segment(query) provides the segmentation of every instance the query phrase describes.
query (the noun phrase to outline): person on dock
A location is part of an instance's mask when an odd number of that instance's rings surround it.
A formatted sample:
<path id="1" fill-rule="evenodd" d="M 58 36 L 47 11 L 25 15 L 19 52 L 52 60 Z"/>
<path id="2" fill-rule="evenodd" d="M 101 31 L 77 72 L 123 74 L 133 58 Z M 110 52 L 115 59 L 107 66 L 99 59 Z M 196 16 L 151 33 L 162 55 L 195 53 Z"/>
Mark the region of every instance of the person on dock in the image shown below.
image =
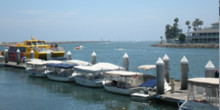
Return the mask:
<path id="1" fill-rule="evenodd" d="M 215 76 L 215 78 L 219 78 L 219 74 L 218 69 L 216 69 Z"/>

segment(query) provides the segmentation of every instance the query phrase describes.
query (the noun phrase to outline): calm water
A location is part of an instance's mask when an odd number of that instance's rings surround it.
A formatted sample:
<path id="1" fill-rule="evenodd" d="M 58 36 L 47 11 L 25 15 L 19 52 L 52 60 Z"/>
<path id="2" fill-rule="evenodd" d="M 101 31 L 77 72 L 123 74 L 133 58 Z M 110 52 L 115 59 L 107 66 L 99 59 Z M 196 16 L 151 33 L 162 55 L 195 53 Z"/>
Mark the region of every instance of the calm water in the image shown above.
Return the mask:
<path id="1" fill-rule="evenodd" d="M 63 83 L 59 82 L 51 81 L 45 78 L 33 78 L 28 76 L 25 70 L 18 69 L 6 67 L 0 67 L 0 110 L 44 110 L 88 110 L 97 110 L 102 109 L 106 110 L 119 109 L 123 109 L 125 108 L 131 110 L 136 109 L 140 110 L 144 109 L 149 110 L 176 110 L 177 107 L 166 104 L 162 104 L 159 102 L 154 102 L 149 101 L 145 102 L 133 102 L 129 96 L 125 96 L 109 93 L 102 89 L 97 89 L 82 87 L 77 85 L 73 83 Z M 217 68 L 218 66 L 218 49 L 192 49 L 170 48 L 152 47 L 149 45 L 156 42 L 112 42 L 107 44 L 93 44 L 95 43 L 87 44 L 81 44 L 85 47 L 80 50 L 74 50 L 74 47 L 80 44 L 64 44 L 60 45 L 67 51 L 70 50 L 72 54 L 72 58 L 77 59 L 88 61 L 91 62 L 91 54 L 94 50 L 97 55 L 97 62 L 110 62 L 122 66 L 122 57 L 125 52 L 129 55 L 130 67 L 129 67 L 131 71 L 137 71 L 142 72 L 146 74 L 154 74 L 155 70 L 145 72 L 141 70 L 137 70 L 137 66 L 145 64 L 155 64 L 155 63 L 159 57 L 163 57 L 166 53 L 170 58 L 170 76 L 175 78 L 176 80 L 180 80 L 180 61 L 183 56 L 186 56 L 189 61 L 190 70 L 189 77 L 199 77 L 204 76 L 204 68 L 209 59 L 210 59 Z M 124 50 L 115 50 L 116 47 L 122 48 Z"/>

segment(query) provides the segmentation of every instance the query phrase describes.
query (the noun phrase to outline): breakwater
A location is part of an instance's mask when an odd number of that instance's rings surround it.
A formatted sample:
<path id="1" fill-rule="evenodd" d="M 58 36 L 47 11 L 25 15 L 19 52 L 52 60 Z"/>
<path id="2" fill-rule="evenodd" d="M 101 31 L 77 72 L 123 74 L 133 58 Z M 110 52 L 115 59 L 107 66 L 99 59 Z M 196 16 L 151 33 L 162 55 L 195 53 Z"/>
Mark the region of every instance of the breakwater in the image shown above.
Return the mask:
<path id="1" fill-rule="evenodd" d="M 150 46 L 157 47 L 163 47 L 178 48 L 219 48 L 219 44 L 154 44 Z"/>

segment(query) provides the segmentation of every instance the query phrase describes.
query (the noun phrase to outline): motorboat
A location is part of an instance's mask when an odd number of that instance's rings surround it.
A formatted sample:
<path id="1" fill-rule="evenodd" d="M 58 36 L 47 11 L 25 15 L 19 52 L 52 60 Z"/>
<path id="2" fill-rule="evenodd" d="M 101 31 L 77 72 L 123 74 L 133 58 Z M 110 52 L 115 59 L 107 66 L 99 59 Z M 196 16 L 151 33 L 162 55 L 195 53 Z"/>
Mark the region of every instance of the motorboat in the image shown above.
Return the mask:
<path id="1" fill-rule="evenodd" d="M 179 110 L 219 110 L 219 78 L 193 78 L 188 80 L 188 92 L 187 96 L 188 96 L 186 101 L 179 107 Z"/>
<path id="2" fill-rule="evenodd" d="M 40 77 L 47 77 L 45 73 L 46 67 L 46 63 L 47 65 L 46 61 L 37 60 L 33 60 L 26 63 L 26 71 L 27 71 L 29 76 Z"/>
<path id="3" fill-rule="evenodd" d="M 47 64 L 47 70 L 46 74 L 49 79 L 58 81 L 69 82 L 74 81 L 74 76 L 75 78 L 76 74 L 74 74 L 74 67 L 77 66 L 88 66 L 93 64 L 90 63 L 85 61 L 77 60 L 69 60 L 64 62 L 58 63 L 54 63 L 52 62 Z"/>
<path id="4" fill-rule="evenodd" d="M 150 75 L 145 75 L 141 73 L 137 72 L 121 71 L 108 71 L 104 73 L 105 77 L 103 83 L 105 90 L 109 91 L 109 92 L 121 94 L 126 95 L 130 95 L 134 93 L 138 92 L 145 89 L 145 87 L 143 86 L 139 86 L 142 84 L 146 81 L 150 79 L 154 79 L 156 78 Z"/>
<path id="5" fill-rule="evenodd" d="M 50 51 L 52 56 L 52 58 L 63 57 L 65 53 L 64 49 L 61 47 L 60 47 L 56 44 L 55 46 L 51 45 L 47 45 L 47 43 L 45 41 L 41 40 L 36 40 L 37 39 L 33 38 L 33 36 L 31 40 L 27 40 L 22 43 L 17 43 L 16 45 L 12 45 L 7 48 L 9 48 L 8 51 L 8 55 L 9 61 L 16 61 L 17 57 L 16 53 L 17 49 L 19 49 L 21 53 L 20 57 L 22 58 L 20 59 L 27 58 L 25 59 L 30 59 L 31 50 L 35 51 L 34 52 L 34 58 L 38 59 L 42 59 L 46 60 L 47 56 L 47 52 Z"/>
<path id="6" fill-rule="evenodd" d="M 90 66 L 75 66 L 75 72 L 73 72 L 77 74 L 76 77 L 74 77 L 76 83 L 83 86 L 92 87 L 103 87 L 103 83 L 102 83 L 104 79 L 103 72 L 116 70 L 120 71 L 125 69 L 124 68 L 110 63 L 105 63 L 101 62 L 94 65 Z"/>
<path id="7" fill-rule="evenodd" d="M 52 60 L 48 61 L 43 60 L 39 59 L 30 59 L 29 61 L 28 59 L 28 63 L 27 61 L 25 65 L 26 71 L 27 71 L 29 76 L 38 77 L 47 77 L 46 74 L 46 70 L 48 62 L 49 63 L 61 63 L 61 61 Z"/>

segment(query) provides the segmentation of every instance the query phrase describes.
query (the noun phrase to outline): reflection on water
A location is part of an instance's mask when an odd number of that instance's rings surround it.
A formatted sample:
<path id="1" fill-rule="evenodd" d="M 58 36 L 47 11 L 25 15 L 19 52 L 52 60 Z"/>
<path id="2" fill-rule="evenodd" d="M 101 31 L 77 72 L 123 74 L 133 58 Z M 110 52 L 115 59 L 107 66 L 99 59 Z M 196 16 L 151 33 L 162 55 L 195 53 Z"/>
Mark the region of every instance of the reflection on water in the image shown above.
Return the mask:
<path id="1" fill-rule="evenodd" d="M 29 77 L 25 70 L 3 67 L 5 68 L 0 68 L 0 90 L 1 88 L 0 97 L 0 107 L 3 109 L 20 109 L 25 110 L 46 109 L 44 110 L 53 109 L 58 110 L 62 109 L 69 110 L 77 109 L 84 110 L 90 109 L 91 110 L 98 110 L 96 109 L 109 110 L 125 109 L 129 110 L 138 109 L 138 110 L 145 109 L 152 109 L 157 110 L 164 109 L 163 105 L 158 105 L 158 103 L 146 102 L 133 102 L 129 96 L 125 96 L 116 94 L 109 93 L 102 88 L 100 89 L 83 87 L 78 85 L 74 83 L 65 83 L 52 81 L 46 78 L 39 78 Z M 167 109 L 177 109 L 171 106 L 172 107 L 164 107 Z"/>

